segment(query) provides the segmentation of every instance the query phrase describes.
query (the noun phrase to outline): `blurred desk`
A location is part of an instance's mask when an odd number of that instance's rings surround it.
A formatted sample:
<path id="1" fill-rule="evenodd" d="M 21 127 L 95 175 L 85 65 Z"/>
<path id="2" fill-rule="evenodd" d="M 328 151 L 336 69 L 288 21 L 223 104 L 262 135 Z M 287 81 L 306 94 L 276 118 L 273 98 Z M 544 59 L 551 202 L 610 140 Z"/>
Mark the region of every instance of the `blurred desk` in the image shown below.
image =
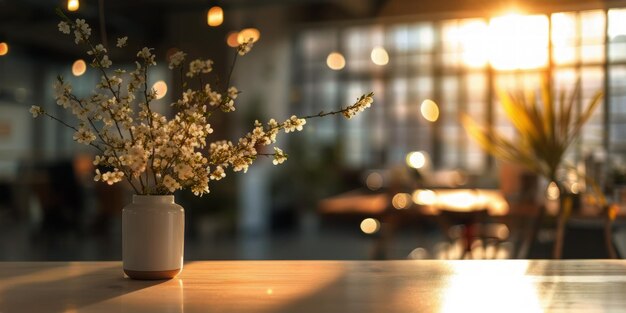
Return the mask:
<path id="1" fill-rule="evenodd" d="M 509 229 L 505 238 L 491 235 L 493 227 L 486 227 L 487 217 L 506 217 L 509 213 L 509 206 L 499 190 L 493 189 L 418 189 L 410 193 L 398 193 L 390 195 L 386 193 L 371 194 L 354 191 L 322 200 L 318 206 L 318 212 L 326 216 L 335 217 L 373 217 L 380 220 L 380 235 L 375 238 L 373 249 L 370 258 L 375 259 L 387 259 L 387 250 L 392 243 L 397 229 L 402 225 L 413 224 L 425 219 L 434 219 L 444 235 L 450 241 L 457 240 L 450 235 L 451 228 L 456 225 L 464 225 L 460 238 L 464 240 L 465 252 L 470 252 L 474 239 L 498 238 L 498 244 L 508 238 Z"/>
<path id="2" fill-rule="evenodd" d="M 409 210 L 424 215 L 438 215 L 442 211 L 470 212 L 487 210 L 491 216 L 503 216 L 509 214 L 509 208 L 507 202 L 498 190 L 486 189 L 417 189 L 412 194 L 400 193 L 392 197 L 385 193 L 368 194 L 357 191 L 353 191 L 321 200 L 318 206 L 318 212 L 325 214 L 349 214 L 380 215 L 390 208 L 394 208 L 392 198 L 396 196 L 402 197 L 404 205 L 396 207 L 400 212 Z"/>
<path id="3" fill-rule="evenodd" d="M 626 260 L 531 261 L 523 260 L 491 261 L 430 261 L 218 261 L 188 262 L 180 277 L 167 281 L 138 281 L 122 278 L 121 262 L 108 262 L 0 263 L 0 312 L 206 312 L 300 312 L 507 312 L 620 312 L 626 310 Z"/>
<path id="4" fill-rule="evenodd" d="M 384 213 L 384 212 L 390 204 L 390 200 L 387 194 L 382 193 L 372 194 L 367 194 L 356 191 L 352 191 L 342 194 L 321 200 L 318 206 L 318 210 L 320 213 L 331 214 L 354 214 L 377 215 Z"/>

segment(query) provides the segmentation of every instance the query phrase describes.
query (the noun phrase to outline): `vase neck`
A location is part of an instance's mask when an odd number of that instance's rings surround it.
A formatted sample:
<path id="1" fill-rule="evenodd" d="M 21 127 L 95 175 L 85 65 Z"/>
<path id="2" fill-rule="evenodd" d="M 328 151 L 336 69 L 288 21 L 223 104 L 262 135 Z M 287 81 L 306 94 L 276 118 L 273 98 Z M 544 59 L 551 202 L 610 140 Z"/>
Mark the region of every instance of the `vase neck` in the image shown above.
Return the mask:
<path id="1" fill-rule="evenodd" d="M 133 195 L 132 202 L 135 204 L 144 204 L 165 203 L 174 203 L 174 199 L 175 200 L 173 195 Z"/>

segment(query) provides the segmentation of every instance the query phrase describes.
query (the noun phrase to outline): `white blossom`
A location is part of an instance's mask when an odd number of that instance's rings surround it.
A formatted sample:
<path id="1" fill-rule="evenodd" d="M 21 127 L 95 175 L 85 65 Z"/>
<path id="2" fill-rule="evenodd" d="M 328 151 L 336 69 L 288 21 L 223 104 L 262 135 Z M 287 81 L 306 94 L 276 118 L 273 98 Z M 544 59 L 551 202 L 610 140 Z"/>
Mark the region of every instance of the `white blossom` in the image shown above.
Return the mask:
<path id="1" fill-rule="evenodd" d="M 210 177 L 211 180 L 220 180 L 226 176 L 225 172 L 222 166 L 217 166 L 213 172 L 211 172 Z"/>
<path id="2" fill-rule="evenodd" d="M 91 30 L 90 26 L 86 23 L 84 19 L 76 19 L 75 24 L 75 29 L 74 33 L 75 37 L 75 43 L 77 44 L 81 42 L 85 41 L 89 38 L 91 34 Z"/>
<path id="3" fill-rule="evenodd" d="M 239 92 L 236 87 L 232 86 L 228 88 L 228 97 L 233 100 L 237 98 Z"/>
<path id="4" fill-rule="evenodd" d="M 222 102 L 222 96 L 220 93 L 212 91 L 208 95 L 209 100 L 209 104 L 212 106 L 217 106 L 221 104 Z"/>
<path id="5" fill-rule="evenodd" d="M 230 112 L 235 111 L 234 101 L 232 99 L 228 101 L 227 101 L 224 103 L 223 103 L 221 108 L 223 112 Z"/>
<path id="6" fill-rule="evenodd" d="M 96 155 L 93 162 L 93 165 L 96 166 L 100 165 L 100 164 L 105 162 L 105 158 L 101 156 L 97 155 Z"/>
<path id="7" fill-rule="evenodd" d="M 113 172 L 107 172 L 100 174 L 100 170 L 96 169 L 96 177 L 94 177 L 95 182 L 96 181 L 102 181 L 108 184 L 108 185 L 112 185 L 122 180 L 124 176 L 124 173 L 115 168 Z"/>
<path id="8" fill-rule="evenodd" d="M 343 115 L 348 119 L 350 119 L 358 113 L 364 111 L 365 109 L 370 107 L 373 102 L 372 94 L 371 93 L 367 95 L 364 95 L 358 99 L 356 103 L 350 106 L 343 111 Z"/>
<path id="9" fill-rule="evenodd" d="M 41 107 L 34 105 L 33 104 L 29 110 L 30 113 L 32 114 L 33 118 L 36 118 L 41 115 L 44 114 L 44 110 Z"/>
<path id="10" fill-rule="evenodd" d="M 109 68 L 112 64 L 112 63 L 107 55 L 104 55 L 100 61 L 101 66 L 104 68 Z"/>
<path id="11" fill-rule="evenodd" d="M 90 55 L 99 55 L 107 53 L 107 49 L 101 44 L 97 44 L 92 50 L 87 51 L 87 54 Z"/>
<path id="12" fill-rule="evenodd" d="M 70 30 L 70 25 L 66 22 L 65 21 L 61 21 L 60 23 L 59 21 L 58 27 L 59 31 L 65 34 L 70 34 L 71 28 Z"/>
<path id="13" fill-rule="evenodd" d="M 74 133 L 73 138 L 74 140 L 80 143 L 87 144 L 89 144 L 95 140 L 96 140 L 96 135 L 90 130 L 86 127 L 82 126 Z"/>
<path id="14" fill-rule="evenodd" d="M 253 39 L 251 38 L 250 37 L 247 41 L 241 44 L 237 47 L 238 54 L 242 56 L 250 52 L 253 45 Z"/>
<path id="15" fill-rule="evenodd" d="M 175 166 L 174 170 L 177 174 L 178 175 L 178 179 L 182 181 L 187 180 L 193 177 L 194 173 L 193 172 L 193 168 L 189 165 L 184 163 L 180 163 Z"/>
<path id="16" fill-rule="evenodd" d="M 301 131 L 306 123 L 306 119 L 293 116 L 281 123 L 272 118 L 264 124 L 256 120 L 253 128 L 236 141 L 208 141 L 214 131 L 209 120 L 217 109 L 226 112 L 234 111 L 239 91 L 235 86 L 215 86 L 205 83 L 198 88 L 195 81 L 179 89 L 184 90 L 178 99 L 173 102 L 173 115 L 165 116 L 155 111 L 152 102 L 156 97 L 155 91 L 145 87 L 148 73 L 147 67 L 156 64 L 153 49 L 145 47 L 138 51 L 134 69 L 127 72 L 123 70 L 107 71 L 113 63 L 102 44 L 88 42 L 92 30 L 84 20 L 78 19 L 74 22 L 62 22 L 58 24 L 59 31 L 69 35 L 73 30 L 76 43 L 88 43 L 91 48 L 86 52 L 93 57 L 92 65 L 103 71 L 94 93 L 82 98 L 73 93 L 71 85 L 60 77 L 54 82 L 55 101 L 74 116 L 79 122 L 61 122 L 74 130 L 73 140 L 96 147 L 98 152 L 93 161 L 94 166 L 104 166 L 108 170 L 95 169 L 94 180 L 112 185 L 126 179 L 139 194 L 168 194 L 187 187 L 198 197 L 209 192 L 209 184 L 222 179 L 230 172 L 246 172 L 259 155 L 270 155 L 257 151 L 263 146 L 269 146 L 276 143 L 278 134 L 283 130 L 287 133 Z M 169 56 L 169 69 L 184 68 L 186 77 L 192 78 L 211 73 L 213 69 L 213 61 L 209 59 L 197 59 L 186 63 L 186 53 L 179 51 Z M 343 113 L 347 118 L 369 107 L 372 102 L 372 93 L 361 97 L 354 104 L 334 113 Z M 274 146 L 273 163 L 277 165 L 284 162 L 288 156 L 279 148 Z M 34 118 L 43 114 L 60 121 L 37 105 L 29 109 Z M 252 48 L 252 39 L 237 47 L 238 54 L 245 55 Z M 117 47 L 125 46 L 127 37 L 117 38 Z M 206 81 L 222 81 L 212 75 Z"/>
<path id="17" fill-rule="evenodd" d="M 208 73 L 212 71 L 212 67 L 213 61 L 209 59 L 205 60 L 196 59 L 196 60 L 191 61 L 189 64 L 189 70 L 186 74 L 186 76 L 191 78 L 196 76 L 201 73 Z"/>
<path id="18" fill-rule="evenodd" d="M 156 65 L 155 58 L 151 51 L 153 49 L 145 47 L 137 53 L 137 57 L 138 57 L 144 60 L 144 62 L 150 65 Z"/>
<path id="19" fill-rule="evenodd" d="M 126 35 L 125 37 L 117 38 L 117 42 L 116 46 L 119 48 L 126 46 L 128 38 Z"/>
<path id="20" fill-rule="evenodd" d="M 71 105 L 70 96 L 72 91 L 72 87 L 69 83 L 65 83 L 61 77 L 59 77 L 54 84 L 55 96 L 57 100 L 56 103 L 61 106 L 68 109 Z"/>
<path id="21" fill-rule="evenodd" d="M 301 131 L 306 123 L 306 120 L 297 118 L 297 116 L 293 115 L 292 115 L 290 119 L 286 120 L 283 124 L 284 129 L 286 133 L 298 131 Z"/>
<path id="22" fill-rule="evenodd" d="M 284 154 L 283 150 L 280 149 L 276 147 L 274 147 L 275 152 L 274 155 L 273 164 L 276 165 L 282 164 L 287 158 L 287 156 L 288 155 Z"/>
<path id="23" fill-rule="evenodd" d="M 182 51 L 178 51 L 176 52 L 170 56 L 170 60 L 169 65 L 168 64 L 169 69 L 173 69 L 179 67 L 185 59 L 186 55 L 187 54 Z"/>
<path id="24" fill-rule="evenodd" d="M 181 185 L 173 178 L 169 175 L 167 175 L 163 178 L 163 182 L 162 182 L 165 188 L 171 192 L 173 192 L 176 190 L 181 188 Z"/>
<path id="25" fill-rule="evenodd" d="M 276 137 L 279 130 L 279 126 L 277 121 L 271 118 L 267 125 L 269 127 L 268 128 L 265 133 L 264 141 L 264 145 L 267 145 L 271 143 L 275 143 L 276 141 Z"/>

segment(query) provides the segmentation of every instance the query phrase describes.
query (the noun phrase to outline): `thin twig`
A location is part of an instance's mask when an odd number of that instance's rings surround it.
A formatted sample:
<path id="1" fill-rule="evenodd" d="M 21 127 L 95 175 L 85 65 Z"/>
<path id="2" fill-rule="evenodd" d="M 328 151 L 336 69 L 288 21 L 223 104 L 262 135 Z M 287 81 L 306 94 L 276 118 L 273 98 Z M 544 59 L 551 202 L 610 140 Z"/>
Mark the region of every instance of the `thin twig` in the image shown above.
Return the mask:
<path id="1" fill-rule="evenodd" d="M 230 88 L 230 84 L 233 72 L 239 55 L 238 49 L 237 51 L 236 49 L 235 56 L 231 65 L 228 76 L 227 81 L 224 92 L 226 95 L 228 91 L 228 88 Z"/>
<path id="2" fill-rule="evenodd" d="M 105 48 L 108 48 L 107 39 L 106 29 L 106 25 L 104 11 L 104 0 L 100 0 L 98 1 L 99 7 L 99 18 L 101 34 L 101 39 L 102 43 Z"/>
<path id="3" fill-rule="evenodd" d="M 360 101 L 367 97 L 372 97 L 374 93 L 370 93 L 365 95 L 358 99 L 356 103 L 348 106 L 340 110 L 327 112 L 322 111 L 317 114 L 313 115 L 308 115 L 303 117 L 299 117 L 299 119 L 310 119 L 322 117 L 330 115 L 342 114 L 351 110 L 358 106 Z M 278 130 L 284 129 L 285 125 L 281 123 L 275 126 L 264 129 L 264 133 L 272 132 Z M 214 162 L 210 161 L 209 164 L 214 166 L 218 165 L 221 166 L 226 166 L 227 160 L 221 159 Z M 243 150 L 246 146 L 238 146 L 238 147 L 234 154 L 237 154 Z M 261 153 L 256 155 L 262 155 Z"/>
<path id="4" fill-rule="evenodd" d="M 79 131 L 76 127 L 72 126 L 56 117 L 44 111 L 44 113 L 43 114 L 54 120 L 71 129 L 77 132 Z M 134 184 L 133 184 L 131 176 L 122 170 L 123 173 L 127 180 L 130 184 L 133 189 L 139 194 L 138 190 Z M 89 143 L 89 145 L 95 148 L 101 152 L 103 154 L 104 154 L 104 150 L 100 147 L 97 145 L 93 143 Z M 114 149 L 113 150 L 114 156 L 118 163 L 120 161 Z M 107 143 L 103 141 L 103 143 L 105 143 L 106 144 Z"/>
<path id="5" fill-rule="evenodd" d="M 153 121 L 153 114 L 150 107 L 150 102 L 148 92 L 147 78 L 148 65 L 149 65 L 147 61 L 144 61 L 144 91 L 143 95 L 146 102 L 146 108 L 148 112 L 148 116 L 149 130 L 150 139 L 152 142 L 152 151 L 150 159 L 150 167 L 152 171 L 155 187 L 158 185 L 156 173 L 154 169 L 155 147 L 156 144 L 154 138 L 153 130 L 154 126 Z M 146 184 L 148 184 L 149 176 L 148 170 L 145 174 L 146 178 Z"/>
<path id="6" fill-rule="evenodd" d="M 95 47 L 89 38 L 89 36 L 86 36 L 80 28 L 76 27 L 74 22 L 69 19 L 61 10 L 57 10 L 57 14 L 64 18 L 66 22 L 74 26 L 75 29 L 80 32 L 84 43 L 88 46 L 90 50 L 94 55 L 97 66 L 96 66 L 104 76 L 108 88 L 111 92 L 115 100 L 118 105 L 120 103 L 119 94 L 113 88 L 107 73 L 102 65 L 102 57 L 99 51 L 96 50 Z M 122 133 L 119 125 L 117 119 L 115 119 L 110 109 L 109 112 L 115 124 L 119 134 L 122 139 L 125 139 Z"/>

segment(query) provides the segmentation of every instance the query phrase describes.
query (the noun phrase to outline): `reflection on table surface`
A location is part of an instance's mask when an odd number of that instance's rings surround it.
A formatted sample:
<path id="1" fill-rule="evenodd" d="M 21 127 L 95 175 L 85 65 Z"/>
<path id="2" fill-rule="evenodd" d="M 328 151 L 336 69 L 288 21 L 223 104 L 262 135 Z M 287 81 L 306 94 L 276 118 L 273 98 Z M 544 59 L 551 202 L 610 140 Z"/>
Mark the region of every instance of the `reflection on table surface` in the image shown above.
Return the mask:
<path id="1" fill-rule="evenodd" d="M 168 281 L 135 281 L 122 277 L 121 262 L 27 263 L 0 263 L 0 312 L 261 312 L 551 312 L 617 312 L 626 308 L 626 260 L 588 260 L 554 261 L 500 260 L 495 261 L 235 261 L 189 262 L 180 276 Z"/>

